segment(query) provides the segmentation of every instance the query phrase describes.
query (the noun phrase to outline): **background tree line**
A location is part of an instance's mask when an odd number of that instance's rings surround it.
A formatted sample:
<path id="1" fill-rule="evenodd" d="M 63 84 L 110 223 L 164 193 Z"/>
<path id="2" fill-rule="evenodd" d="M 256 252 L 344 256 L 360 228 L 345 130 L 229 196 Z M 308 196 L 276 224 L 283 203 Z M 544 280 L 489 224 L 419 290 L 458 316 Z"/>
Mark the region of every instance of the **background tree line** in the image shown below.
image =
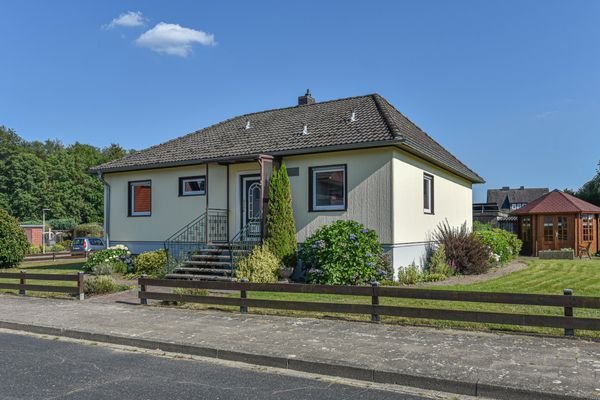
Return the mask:
<path id="1" fill-rule="evenodd" d="M 102 148 L 76 142 L 65 147 L 59 140 L 27 141 L 18 136 L 15 131 L 0 125 L 0 207 L 21 221 L 34 220 L 41 220 L 42 208 L 52 209 L 48 216 L 52 218 L 72 218 L 78 223 L 103 222 L 103 185 L 97 177 L 89 173 L 90 167 L 125 156 L 129 152 L 115 144 Z"/>
<path id="2" fill-rule="evenodd" d="M 575 196 L 593 204 L 600 207 L 600 161 L 595 176 L 589 181 L 585 183 L 582 187 L 575 191 L 569 189 L 565 189 L 565 192 L 569 193 Z"/>

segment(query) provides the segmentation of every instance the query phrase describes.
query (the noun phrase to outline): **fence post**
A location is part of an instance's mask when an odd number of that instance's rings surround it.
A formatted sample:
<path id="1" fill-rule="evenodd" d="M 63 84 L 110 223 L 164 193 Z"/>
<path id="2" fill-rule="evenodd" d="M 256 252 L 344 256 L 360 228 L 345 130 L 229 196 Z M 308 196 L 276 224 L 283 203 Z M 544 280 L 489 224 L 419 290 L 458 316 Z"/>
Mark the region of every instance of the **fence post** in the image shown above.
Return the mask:
<path id="1" fill-rule="evenodd" d="M 375 281 L 373 282 L 372 283 L 372 306 L 378 306 L 379 304 L 379 297 L 378 292 L 379 282 Z M 371 315 L 371 321 L 375 323 L 379 323 L 380 321 L 380 315 L 376 313 L 374 309 L 373 308 L 373 312 Z"/>
<path id="2" fill-rule="evenodd" d="M 143 293 L 146 292 L 146 285 L 142 284 L 139 284 L 139 291 L 142 296 L 143 296 Z M 147 305 L 147 299 L 143 297 L 141 297 L 140 298 L 140 304 L 145 305 Z M 146 278 L 146 274 L 142 274 L 140 278 L 140 279 L 144 279 Z M 139 283 L 139 280 L 138 281 Z"/>
<path id="3" fill-rule="evenodd" d="M 240 308 L 240 312 L 243 313 L 248 313 L 248 306 L 246 305 L 241 305 Z M 242 299 L 246 299 L 247 297 L 247 291 L 245 290 L 241 290 L 240 293 L 240 298 Z M 241 283 L 248 283 L 248 279 L 244 278 L 241 281 Z"/>
<path id="4" fill-rule="evenodd" d="M 20 283 L 21 285 L 25 285 L 26 283 L 26 277 L 25 279 L 26 271 L 24 270 L 20 270 Z M 19 291 L 19 295 L 24 296 L 26 295 L 26 291 L 24 288 L 20 288 Z"/>
<path id="5" fill-rule="evenodd" d="M 567 317 L 573 317 L 573 308 L 571 307 L 564 307 L 564 316 Z M 565 328 L 564 331 L 564 335 L 567 336 L 571 336 L 569 337 L 575 336 L 575 333 L 573 328 Z M 574 294 L 573 293 L 572 289 L 564 289 L 563 294 L 563 295 L 567 296 L 571 296 Z"/>
<path id="6" fill-rule="evenodd" d="M 79 300 L 84 300 L 84 272 L 81 272 L 81 271 L 77 273 L 78 280 L 77 281 Z"/>

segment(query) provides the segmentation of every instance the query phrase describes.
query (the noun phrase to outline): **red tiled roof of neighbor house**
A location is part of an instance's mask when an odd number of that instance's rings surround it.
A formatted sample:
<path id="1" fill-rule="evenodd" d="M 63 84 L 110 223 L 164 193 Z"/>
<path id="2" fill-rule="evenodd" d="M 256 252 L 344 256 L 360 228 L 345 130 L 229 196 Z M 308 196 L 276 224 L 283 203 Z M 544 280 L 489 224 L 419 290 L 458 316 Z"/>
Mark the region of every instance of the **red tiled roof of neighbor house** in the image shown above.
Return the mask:
<path id="1" fill-rule="evenodd" d="M 514 215 L 537 214 L 573 213 L 600 213 L 600 207 L 594 205 L 569 194 L 557 190 L 555 190 L 537 199 L 512 213 Z"/>

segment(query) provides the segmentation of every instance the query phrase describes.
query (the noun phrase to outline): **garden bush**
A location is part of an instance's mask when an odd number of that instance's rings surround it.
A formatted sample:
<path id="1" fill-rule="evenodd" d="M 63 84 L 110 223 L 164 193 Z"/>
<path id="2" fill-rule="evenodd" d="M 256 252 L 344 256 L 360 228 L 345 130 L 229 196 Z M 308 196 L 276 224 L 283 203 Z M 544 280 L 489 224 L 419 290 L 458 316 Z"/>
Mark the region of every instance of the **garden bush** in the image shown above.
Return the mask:
<path id="1" fill-rule="evenodd" d="M 27 255 L 39 254 L 42 253 L 42 246 L 30 245 L 27 251 Z"/>
<path id="2" fill-rule="evenodd" d="M 308 282 L 326 284 L 349 285 L 365 284 L 378 278 L 378 270 L 383 266 L 381 257 L 382 251 L 376 232 L 367 228 L 355 221 L 339 220 L 331 224 L 321 227 L 303 243 L 300 252 L 300 257 L 307 271 Z"/>
<path id="3" fill-rule="evenodd" d="M 280 259 L 283 264 L 290 269 L 296 267 L 297 253 L 296 229 L 292 206 L 292 200 L 289 179 L 285 165 L 283 163 L 280 168 L 276 169 L 273 173 L 270 183 L 269 190 L 269 200 L 268 209 L 265 226 L 265 243 L 273 254 Z"/>
<path id="4" fill-rule="evenodd" d="M 504 264 L 512 260 L 518 256 L 522 246 L 522 241 L 514 234 L 498 228 L 490 228 L 486 229 L 480 229 L 473 234 L 485 245 L 488 247 L 491 253 L 490 260 L 495 263 Z"/>
<path id="5" fill-rule="evenodd" d="M 94 275 L 98 276 L 103 275 L 112 275 L 113 273 L 113 269 L 111 265 L 107 263 L 101 263 L 99 264 L 94 266 L 91 270 L 91 274 Z"/>
<path id="6" fill-rule="evenodd" d="M 103 294 L 112 293 L 118 290 L 118 287 L 115 281 L 111 276 L 105 275 L 100 275 L 96 276 L 88 277 L 84 282 L 84 290 L 86 294 Z"/>
<path id="7" fill-rule="evenodd" d="M 450 265 L 447 263 L 446 258 L 445 246 L 442 244 L 437 246 L 433 252 L 429 261 L 426 268 L 426 272 L 431 275 L 442 275 L 446 277 L 454 274 L 454 272 Z"/>
<path id="8" fill-rule="evenodd" d="M 75 226 L 74 231 L 74 237 L 102 237 L 103 233 L 103 227 L 100 225 L 92 223 L 82 224 Z"/>
<path id="9" fill-rule="evenodd" d="M 0 268 L 7 268 L 14 267 L 21 263 L 28 251 L 30 246 L 27 239 L 26 235 L 20 226 L 18 221 L 4 210 L 0 208 Z"/>
<path id="10" fill-rule="evenodd" d="M 92 271 L 92 268 L 99 264 L 104 263 L 109 264 L 112 268 L 114 272 L 121 273 L 130 273 L 134 272 L 134 261 L 130 251 L 125 246 L 117 245 L 104 250 L 97 251 L 90 254 L 86 262 L 83 267 L 83 270 L 88 273 Z"/>
<path id="11" fill-rule="evenodd" d="M 51 252 L 60 252 L 65 251 L 65 249 L 64 245 L 57 243 L 58 244 L 54 244 L 50 249 Z"/>
<path id="12" fill-rule="evenodd" d="M 141 254 L 136 257 L 135 262 L 135 272 L 140 275 L 144 274 L 155 277 L 162 277 L 165 273 L 166 269 L 167 257 L 167 252 L 163 249 L 158 250 L 146 252 Z"/>
<path id="13" fill-rule="evenodd" d="M 55 230 L 71 231 L 75 228 L 77 224 L 75 220 L 71 218 L 62 218 L 58 219 L 52 219 L 48 220 L 48 224 Z"/>
<path id="14" fill-rule="evenodd" d="M 487 247 L 478 239 L 474 233 L 469 232 L 466 223 L 459 227 L 451 227 L 447 220 L 439 225 L 433 234 L 433 238 L 437 245 L 444 245 L 446 257 L 446 261 L 455 272 L 462 274 L 480 274 L 488 270 L 490 266 L 490 253 Z"/>
<path id="15" fill-rule="evenodd" d="M 416 265 L 412 264 L 404 268 L 400 268 L 398 272 L 398 281 L 403 284 L 409 285 L 411 284 L 415 284 L 423 280 L 423 275 L 420 269 Z"/>
<path id="16" fill-rule="evenodd" d="M 70 250 L 72 246 L 72 240 L 70 240 L 66 239 L 68 240 L 63 240 L 59 242 L 66 250 Z"/>
<path id="17" fill-rule="evenodd" d="M 248 279 L 249 282 L 264 283 L 271 283 L 276 282 L 279 276 L 280 262 L 279 258 L 272 253 L 267 245 L 262 245 L 254 247 L 254 248 L 247 257 L 239 261 L 236 266 L 235 275 L 237 279 Z"/>

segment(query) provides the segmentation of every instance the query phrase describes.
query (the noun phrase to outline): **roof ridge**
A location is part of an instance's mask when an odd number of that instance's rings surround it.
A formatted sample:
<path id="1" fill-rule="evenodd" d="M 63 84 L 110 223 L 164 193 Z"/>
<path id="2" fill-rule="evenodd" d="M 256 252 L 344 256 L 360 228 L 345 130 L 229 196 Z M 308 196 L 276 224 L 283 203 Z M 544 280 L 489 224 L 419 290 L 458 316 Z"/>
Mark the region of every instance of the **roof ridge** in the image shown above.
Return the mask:
<path id="1" fill-rule="evenodd" d="M 586 202 L 585 201 L 562 191 L 555 189 L 556 192 L 560 194 L 570 203 L 575 207 L 579 209 L 580 211 L 584 211 L 581 207 L 574 202 L 572 198 L 582 201 Z"/>
<path id="2" fill-rule="evenodd" d="M 393 121 L 390 114 L 389 114 L 388 110 L 386 110 L 382 101 L 386 101 L 383 97 L 376 93 L 370 95 L 374 102 L 378 111 L 382 117 L 386 125 L 394 137 L 404 138 L 401 131 L 397 125 Z"/>

